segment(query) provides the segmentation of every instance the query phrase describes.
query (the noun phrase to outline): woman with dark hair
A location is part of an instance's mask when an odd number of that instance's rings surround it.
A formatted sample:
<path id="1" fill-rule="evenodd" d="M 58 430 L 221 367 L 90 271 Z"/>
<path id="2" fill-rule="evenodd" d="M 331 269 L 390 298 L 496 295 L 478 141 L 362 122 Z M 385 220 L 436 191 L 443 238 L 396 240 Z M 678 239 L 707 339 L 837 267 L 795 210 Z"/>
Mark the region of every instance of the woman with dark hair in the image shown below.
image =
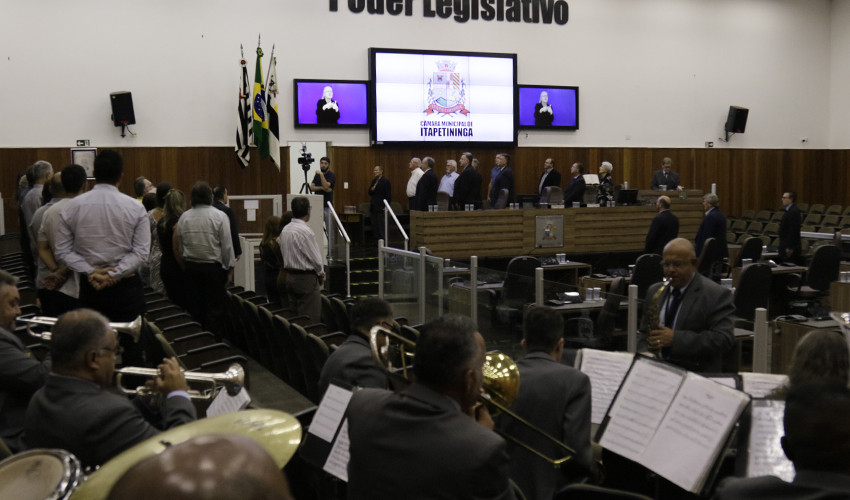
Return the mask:
<path id="1" fill-rule="evenodd" d="M 281 217 L 275 216 L 270 216 L 266 221 L 262 238 L 260 245 L 260 258 L 263 265 L 263 281 L 266 294 L 271 302 L 275 304 L 280 304 L 280 295 L 277 288 L 277 278 L 280 272 L 282 265 L 282 259 L 278 240 Z"/>
<path id="2" fill-rule="evenodd" d="M 156 228 L 163 215 L 163 207 L 166 195 L 172 188 L 171 184 L 167 182 L 163 182 L 158 185 L 155 193 L 151 192 L 144 195 L 143 202 L 147 202 L 148 199 L 153 199 L 153 206 L 149 208 L 145 205 L 148 212 L 151 231 L 151 246 L 148 259 L 149 277 L 149 286 L 154 290 L 161 293 L 165 293 L 164 287 L 160 273 L 161 259 L 162 255 L 160 242 Z"/>
<path id="3" fill-rule="evenodd" d="M 171 189 L 164 198 L 163 214 L 156 225 L 156 231 L 159 241 L 164 243 L 160 245 L 161 253 L 160 268 L 159 272 L 167 295 L 174 303 L 182 307 L 186 308 L 185 276 L 175 256 L 175 246 L 174 230 L 180 216 L 185 210 L 185 197 L 181 190 Z"/>
<path id="4" fill-rule="evenodd" d="M 850 376 L 850 352 L 843 335 L 835 331 L 825 330 L 814 330 L 809 332 L 798 341 L 792 356 L 788 384 L 774 391 L 770 396 L 784 399 L 790 389 L 804 382 L 821 381 L 837 381 L 846 385 Z"/>
<path id="5" fill-rule="evenodd" d="M 285 226 L 292 221 L 293 215 L 291 211 L 286 211 L 279 221 L 277 242 L 277 253 L 279 256 L 281 264 L 279 270 L 276 282 L 280 305 L 285 308 L 289 307 L 290 303 L 286 288 L 286 273 L 282 255 L 282 250 L 280 246 L 280 234 Z"/>

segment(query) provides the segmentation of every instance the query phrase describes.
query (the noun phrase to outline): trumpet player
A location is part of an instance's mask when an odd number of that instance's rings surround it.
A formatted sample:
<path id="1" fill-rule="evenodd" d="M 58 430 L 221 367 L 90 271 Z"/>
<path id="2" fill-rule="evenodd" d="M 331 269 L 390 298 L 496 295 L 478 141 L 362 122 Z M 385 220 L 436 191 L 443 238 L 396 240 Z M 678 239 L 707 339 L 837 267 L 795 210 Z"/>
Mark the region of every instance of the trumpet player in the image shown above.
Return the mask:
<path id="1" fill-rule="evenodd" d="M 163 395 L 165 400 L 160 412 L 158 428 L 146 420 L 143 410 L 151 415 L 150 408 L 143 408 L 138 397 L 133 402 L 108 390 L 112 386 L 116 355 L 121 351 L 116 334 L 109 326 L 106 318 L 97 312 L 85 308 L 66 313 L 60 317 L 52 329 L 51 352 L 53 367 L 45 386 L 35 393 L 27 409 L 24 440 L 27 446 L 38 448 L 60 448 L 70 451 L 86 466 L 100 465 L 121 452 L 159 433 L 159 428 L 168 429 L 196 419 L 195 409 L 189 397 L 186 380 L 175 359 L 165 359 L 159 366 L 160 375 L 148 381 L 148 387 Z"/>
<path id="2" fill-rule="evenodd" d="M 669 279 L 669 285 L 661 291 L 662 283 L 653 284 L 647 291 L 647 311 L 656 310 L 655 314 L 644 314 L 644 330 L 650 332 L 644 339 L 644 347 L 659 354 L 661 358 L 695 372 L 717 373 L 722 371 L 722 357 L 734 346 L 733 323 L 731 317 L 735 310 L 731 292 L 696 272 L 698 263 L 693 245 L 685 238 L 676 238 L 665 246 L 662 261 L 665 277 Z"/>
<path id="3" fill-rule="evenodd" d="M 391 498 L 411 500 L 458 499 L 463 498 L 514 499 L 508 478 L 508 457 L 504 439 L 492 431 L 493 421 L 486 408 L 475 404 L 481 392 L 486 344 L 468 317 L 449 315 L 430 322 L 421 328 L 415 351 L 415 382 L 400 394 L 378 389 L 362 389 L 352 396 L 348 410 L 350 448 L 348 500 Z"/>

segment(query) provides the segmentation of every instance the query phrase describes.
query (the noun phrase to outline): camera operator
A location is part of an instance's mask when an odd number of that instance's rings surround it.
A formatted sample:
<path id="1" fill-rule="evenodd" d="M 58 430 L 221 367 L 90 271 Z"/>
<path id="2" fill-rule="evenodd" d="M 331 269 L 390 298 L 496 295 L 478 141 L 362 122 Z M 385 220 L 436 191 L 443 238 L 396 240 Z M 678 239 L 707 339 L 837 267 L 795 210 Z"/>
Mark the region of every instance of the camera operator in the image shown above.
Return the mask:
<path id="1" fill-rule="evenodd" d="M 333 202 L 333 195 L 336 179 L 335 175 L 330 169 L 330 160 L 327 156 L 320 158 L 320 169 L 316 171 L 314 178 L 310 186 L 311 191 L 316 194 L 321 194 L 323 197 L 323 205 L 325 228 L 326 234 L 328 238 L 328 249 L 332 248 L 333 244 L 333 232 L 330 225 L 330 210 L 327 205 L 327 201 Z"/>

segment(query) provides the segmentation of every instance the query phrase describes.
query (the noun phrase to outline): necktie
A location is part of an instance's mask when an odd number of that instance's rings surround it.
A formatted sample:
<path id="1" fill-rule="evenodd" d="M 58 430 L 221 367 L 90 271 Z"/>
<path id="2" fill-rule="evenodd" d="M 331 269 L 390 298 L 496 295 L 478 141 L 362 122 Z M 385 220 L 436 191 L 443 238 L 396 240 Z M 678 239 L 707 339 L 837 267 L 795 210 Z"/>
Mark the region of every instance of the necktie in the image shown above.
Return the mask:
<path id="1" fill-rule="evenodd" d="M 681 301 L 682 295 L 678 288 L 673 288 L 671 293 L 672 295 L 672 300 L 669 304 L 665 312 L 665 326 L 672 328 L 674 323 L 679 306 Z"/>

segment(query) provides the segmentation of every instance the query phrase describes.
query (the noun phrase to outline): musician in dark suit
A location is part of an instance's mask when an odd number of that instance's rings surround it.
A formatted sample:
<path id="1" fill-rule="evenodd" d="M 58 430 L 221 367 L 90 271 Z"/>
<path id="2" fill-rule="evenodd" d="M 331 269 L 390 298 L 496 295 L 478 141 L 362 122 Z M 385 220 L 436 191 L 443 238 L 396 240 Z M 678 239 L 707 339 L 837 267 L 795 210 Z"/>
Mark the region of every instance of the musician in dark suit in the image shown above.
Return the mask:
<path id="1" fill-rule="evenodd" d="M 437 204 L 437 193 L 439 182 L 433 169 L 436 161 L 431 157 L 425 157 L 422 161 L 422 167 L 423 173 L 416 186 L 415 197 L 415 205 L 418 210 L 427 211 L 429 206 Z"/>
<path id="2" fill-rule="evenodd" d="M 670 197 L 665 196 L 661 196 L 657 199 L 656 206 L 659 213 L 653 220 L 646 237 L 644 253 L 661 255 L 666 244 L 678 236 L 679 224 L 678 217 L 670 211 L 671 203 Z"/>
<path id="3" fill-rule="evenodd" d="M 672 159 L 666 156 L 662 161 L 662 166 L 661 170 L 655 171 L 651 181 L 651 190 L 663 190 L 660 186 L 666 186 L 665 190 L 682 190 L 685 188 L 680 183 L 680 175 L 672 170 Z"/>
<path id="4" fill-rule="evenodd" d="M 508 478 L 508 457 L 504 440 L 492 431 L 493 423 L 485 406 L 476 406 L 482 385 L 485 343 L 469 318 L 450 315 L 431 321 L 420 330 L 415 353 L 415 382 L 400 394 L 377 389 L 364 389 L 353 394 L 348 409 L 350 450 L 348 500 L 400 499 L 411 500 L 514 499 Z"/>
<path id="5" fill-rule="evenodd" d="M 802 248 L 801 239 L 802 215 L 796 204 L 796 192 L 792 191 L 788 191 L 783 194 L 782 201 L 784 208 L 784 212 L 780 222 L 779 231 L 779 247 L 778 251 L 780 259 L 792 262 L 799 263 L 801 259 Z"/>
<path id="6" fill-rule="evenodd" d="M 728 249 L 726 233 L 727 231 L 727 223 L 725 215 L 719 210 L 719 198 L 714 194 L 710 193 L 703 196 L 703 205 L 705 212 L 704 218 L 699 228 L 694 242 L 696 255 L 700 256 L 706 240 L 713 237 L 719 245 L 721 257 L 728 258 Z"/>
<path id="7" fill-rule="evenodd" d="M 562 315 L 551 307 L 533 307 L 525 316 L 523 346 L 528 354 L 517 363 L 521 381 L 518 394 L 510 409 L 531 423 L 574 450 L 574 467 L 569 468 L 571 477 L 589 476 L 593 464 L 590 438 L 591 388 L 589 377 L 575 368 L 560 363 L 564 346 L 564 323 Z M 520 445 L 508 440 L 508 453 L 510 457 L 510 476 L 529 500 L 551 500 L 556 493 L 567 484 L 567 471 L 555 467 Z M 563 449 L 519 422 L 501 414 L 497 419 L 497 428 L 552 458 L 559 458 L 571 455 Z"/>
<path id="8" fill-rule="evenodd" d="M 667 244 L 663 252 L 664 273 L 670 280 L 669 286 L 656 298 L 657 293 L 662 283 L 651 285 L 647 292 L 644 319 L 644 331 L 649 331 L 649 336 L 642 339 L 644 346 L 657 353 L 661 358 L 695 372 L 719 373 L 721 369 L 723 355 L 734 346 L 733 324 L 731 317 L 735 309 L 730 291 L 697 273 L 697 259 L 690 241 L 683 238 L 676 238 Z M 653 308 L 658 315 L 660 326 L 656 328 L 650 322 Z"/>
<path id="9" fill-rule="evenodd" d="M 496 158 L 501 158 L 501 161 L 497 161 L 497 165 L 501 163 L 502 167 L 492 184 L 492 189 L 490 201 L 492 207 L 496 202 L 502 189 L 508 189 L 508 195 L 506 203 L 513 203 L 514 199 L 514 186 L 515 184 L 514 173 L 511 167 L 511 158 L 509 154 L 505 153 L 499 153 Z"/>
<path id="10" fill-rule="evenodd" d="M 850 498 L 850 428 L 846 424 L 846 417 L 850 412 L 850 393 L 845 382 L 829 381 L 815 381 L 792 387 L 786 399 L 784 422 L 784 435 L 781 439 L 781 444 L 786 456 L 793 462 L 796 472 L 793 482 L 788 483 L 774 476 L 747 478 L 730 478 L 720 485 L 715 494 L 715 500 L 779 500 L 844 499 Z"/>
<path id="11" fill-rule="evenodd" d="M 165 397 L 158 428 L 145 420 L 142 409 L 137 406 L 142 398 L 136 398 L 132 403 L 126 398 L 105 390 L 111 387 L 116 357 L 121 351 L 115 333 L 101 314 L 87 309 L 78 309 L 62 315 L 52 328 L 51 351 L 53 367 L 45 386 L 33 395 L 26 413 L 24 442 L 31 448 L 62 448 L 72 453 L 86 466 L 100 465 L 125 450 L 159 433 L 161 428 L 167 429 L 195 420 L 195 409 L 187 394 L 188 386 L 175 358 L 166 359 L 159 366 L 160 375 L 148 382 L 148 386 Z M 143 408 L 150 415 L 150 408 Z"/>
<path id="12" fill-rule="evenodd" d="M 368 190 L 370 197 L 370 220 L 374 235 L 376 239 L 385 239 L 384 216 L 384 199 L 387 203 L 391 202 L 391 183 L 384 175 L 384 168 L 381 166 L 375 166 L 373 170 L 373 179 Z"/>
<path id="13" fill-rule="evenodd" d="M 354 306 L 351 312 L 350 330 L 347 338 L 330 356 L 322 368 L 318 385 L 319 394 L 324 394 L 331 380 L 338 380 L 353 386 L 389 389 L 389 381 L 386 371 L 374 361 L 372 354 L 369 339 L 370 329 L 374 326 L 382 326 L 389 329 L 394 325 L 392 306 L 387 302 L 378 298 L 365 298 L 358 301 Z"/>
<path id="14" fill-rule="evenodd" d="M 40 362 L 33 356 L 14 332 L 17 318 L 21 314 L 20 305 L 20 296 L 17 286 L 17 278 L 5 271 L 0 270 L 0 437 L 13 453 L 23 450 L 21 439 L 23 433 L 26 408 L 34 392 L 44 385 L 50 371 L 50 359 Z"/>
<path id="15" fill-rule="evenodd" d="M 473 163 L 474 159 L 471 153 L 463 152 L 459 160 L 459 175 L 455 182 L 454 189 L 453 210 L 465 210 L 465 205 L 472 204 L 479 208 L 481 204 L 481 193 L 482 177 Z"/>
<path id="16" fill-rule="evenodd" d="M 554 160 L 551 158 L 547 158 L 544 163 L 544 170 L 540 177 L 538 184 L 538 195 L 542 196 L 545 188 L 551 186 L 555 186 L 560 188 L 561 182 L 561 173 L 554 169 Z"/>
<path id="17" fill-rule="evenodd" d="M 574 163 L 571 167 L 570 173 L 573 176 L 570 180 L 564 192 L 564 202 L 565 206 L 570 206 L 574 202 L 579 202 L 583 203 L 584 199 L 584 194 L 586 187 L 586 183 L 583 177 L 585 172 L 585 168 L 582 163 Z"/>

